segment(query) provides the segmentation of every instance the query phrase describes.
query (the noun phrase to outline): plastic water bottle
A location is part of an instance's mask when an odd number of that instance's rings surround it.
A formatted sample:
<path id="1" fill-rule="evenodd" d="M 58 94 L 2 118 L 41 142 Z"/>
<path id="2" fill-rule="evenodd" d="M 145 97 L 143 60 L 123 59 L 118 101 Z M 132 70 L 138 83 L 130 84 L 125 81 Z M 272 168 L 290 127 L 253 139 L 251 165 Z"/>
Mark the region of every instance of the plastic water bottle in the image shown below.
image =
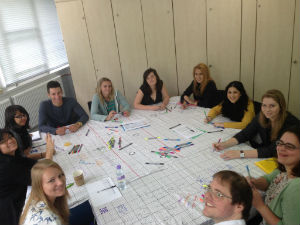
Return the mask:
<path id="1" fill-rule="evenodd" d="M 117 185 L 120 190 L 124 190 L 126 187 L 126 182 L 124 173 L 121 167 L 121 165 L 117 165 L 116 170 L 117 168 L 116 172 L 117 180 Z"/>

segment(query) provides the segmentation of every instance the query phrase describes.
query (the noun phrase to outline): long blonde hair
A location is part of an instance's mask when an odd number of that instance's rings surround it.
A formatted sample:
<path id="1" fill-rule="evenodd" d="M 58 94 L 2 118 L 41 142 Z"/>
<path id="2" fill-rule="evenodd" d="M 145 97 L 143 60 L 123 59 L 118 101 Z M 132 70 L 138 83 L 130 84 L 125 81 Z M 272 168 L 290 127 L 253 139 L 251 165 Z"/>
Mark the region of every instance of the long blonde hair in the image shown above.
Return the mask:
<path id="1" fill-rule="evenodd" d="M 208 67 L 207 65 L 203 63 L 200 63 L 194 67 L 193 70 L 193 76 L 194 80 L 193 87 L 193 91 L 196 95 L 201 96 L 203 93 L 207 85 L 210 80 L 214 80 L 210 77 L 210 72 Z M 203 81 L 201 83 L 201 88 L 199 93 L 199 90 L 197 89 L 197 85 L 198 85 L 195 77 L 195 73 L 196 69 L 200 69 L 202 74 L 203 74 Z"/>
<path id="2" fill-rule="evenodd" d="M 42 183 L 42 177 L 44 173 L 47 168 L 55 168 L 59 170 L 63 173 L 63 171 L 60 166 L 56 163 L 49 159 L 45 159 L 38 162 L 33 166 L 31 170 L 32 188 L 30 196 L 24 208 L 24 210 L 21 216 L 20 220 L 20 224 L 24 224 L 26 216 L 28 212 L 30 205 L 38 203 L 39 201 L 43 201 L 50 210 L 57 215 L 58 215 L 63 225 L 64 224 L 68 224 L 69 216 L 69 210 L 68 206 L 67 199 L 69 196 L 67 189 L 65 189 L 65 195 L 56 198 L 54 204 L 51 203 L 48 199 L 46 195 L 43 190 Z"/>
<path id="3" fill-rule="evenodd" d="M 102 104 L 103 104 L 105 100 L 101 90 L 101 87 L 102 83 L 106 81 L 111 83 L 112 88 L 111 92 L 109 96 L 109 99 L 110 101 L 114 99 L 114 88 L 112 82 L 109 78 L 104 77 L 100 79 L 99 80 L 97 84 L 96 92 L 98 95 Z"/>
<path id="4" fill-rule="evenodd" d="M 285 99 L 283 95 L 279 90 L 273 89 L 268 91 L 262 96 L 261 100 L 263 101 L 264 98 L 271 98 L 279 105 L 280 109 L 279 114 L 273 126 L 270 120 L 266 118 L 262 111 L 260 111 L 259 120 L 260 125 L 265 128 L 271 127 L 271 141 L 272 141 L 276 140 L 281 129 L 284 123 L 287 116 L 286 103 Z"/>

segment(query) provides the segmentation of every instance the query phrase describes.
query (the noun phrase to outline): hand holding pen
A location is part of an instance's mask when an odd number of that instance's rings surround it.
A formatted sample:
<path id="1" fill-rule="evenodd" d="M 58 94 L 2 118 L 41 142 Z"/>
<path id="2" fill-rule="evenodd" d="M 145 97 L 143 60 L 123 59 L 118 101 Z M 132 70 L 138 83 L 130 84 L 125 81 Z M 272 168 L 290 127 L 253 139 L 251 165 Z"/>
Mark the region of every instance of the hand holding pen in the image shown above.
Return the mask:
<path id="1" fill-rule="evenodd" d="M 212 145 L 214 150 L 219 151 L 220 151 L 226 148 L 225 144 L 223 143 L 225 142 L 221 142 L 221 138 L 220 138 L 217 143 L 213 143 Z"/>

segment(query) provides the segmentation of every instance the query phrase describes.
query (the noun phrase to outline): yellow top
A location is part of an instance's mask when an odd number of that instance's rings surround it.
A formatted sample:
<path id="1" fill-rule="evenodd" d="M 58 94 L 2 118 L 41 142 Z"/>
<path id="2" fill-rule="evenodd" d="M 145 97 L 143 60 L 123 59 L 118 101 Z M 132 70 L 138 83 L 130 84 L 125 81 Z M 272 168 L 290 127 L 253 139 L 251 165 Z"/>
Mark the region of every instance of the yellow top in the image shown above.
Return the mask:
<path id="1" fill-rule="evenodd" d="M 244 116 L 241 122 L 224 122 L 224 128 L 228 128 L 243 129 L 251 122 L 255 115 L 254 106 L 253 102 L 250 99 L 248 103 L 247 111 L 245 111 Z M 222 109 L 222 105 L 220 104 L 211 109 L 208 114 L 208 117 L 214 118 L 218 115 L 221 114 Z"/>

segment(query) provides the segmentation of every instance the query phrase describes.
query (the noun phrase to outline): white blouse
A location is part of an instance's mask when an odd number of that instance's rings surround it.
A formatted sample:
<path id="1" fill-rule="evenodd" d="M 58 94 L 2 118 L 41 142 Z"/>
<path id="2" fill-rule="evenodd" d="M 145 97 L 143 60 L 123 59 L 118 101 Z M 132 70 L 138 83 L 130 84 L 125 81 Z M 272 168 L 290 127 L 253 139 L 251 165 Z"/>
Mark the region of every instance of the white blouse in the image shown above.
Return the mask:
<path id="1" fill-rule="evenodd" d="M 34 205 L 30 205 L 24 222 L 23 225 L 62 225 L 62 224 L 58 216 L 49 209 L 46 204 L 45 204 L 42 200 Z"/>

